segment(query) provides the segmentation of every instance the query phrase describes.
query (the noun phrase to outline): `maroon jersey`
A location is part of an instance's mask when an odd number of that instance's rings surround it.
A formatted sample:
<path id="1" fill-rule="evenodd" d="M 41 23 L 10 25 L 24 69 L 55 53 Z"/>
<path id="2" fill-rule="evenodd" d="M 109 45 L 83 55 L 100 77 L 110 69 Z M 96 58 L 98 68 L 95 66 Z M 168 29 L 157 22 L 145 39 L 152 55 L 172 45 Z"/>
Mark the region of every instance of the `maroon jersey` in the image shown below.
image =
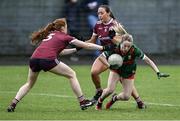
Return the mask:
<path id="1" fill-rule="evenodd" d="M 55 31 L 51 33 L 47 36 L 47 38 L 42 40 L 41 44 L 36 49 L 32 55 L 31 58 L 48 59 L 56 59 L 60 52 L 68 46 L 68 45 L 74 38 L 62 32 L 56 31 Z"/>
<path id="2" fill-rule="evenodd" d="M 109 36 L 108 35 L 110 28 L 111 27 L 117 22 L 118 21 L 116 21 L 112 19 L 106 24 L 105 24 L 100 21 L 97 22 L 93 30 L 93 35 L 96 35 L 100 41 L 101 45 L 102 45 L 105 46 L 103 45 L 113 44 Z"/>

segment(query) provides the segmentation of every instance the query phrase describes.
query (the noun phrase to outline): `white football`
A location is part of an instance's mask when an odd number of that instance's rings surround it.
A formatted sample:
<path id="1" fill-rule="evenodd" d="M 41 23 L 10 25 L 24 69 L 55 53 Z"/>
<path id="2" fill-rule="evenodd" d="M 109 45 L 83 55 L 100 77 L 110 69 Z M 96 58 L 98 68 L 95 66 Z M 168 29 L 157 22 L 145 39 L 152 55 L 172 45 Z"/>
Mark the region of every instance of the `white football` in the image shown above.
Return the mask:
<path id="1" fill-rule="evenodd" d="M 119 65 L 117 66 L 121 67 L 123 63 L 123 61 L 122 57 L 118 54 L 114 54 L 110 55 L 108 59 L 108 63 L 111 65 Z"/>

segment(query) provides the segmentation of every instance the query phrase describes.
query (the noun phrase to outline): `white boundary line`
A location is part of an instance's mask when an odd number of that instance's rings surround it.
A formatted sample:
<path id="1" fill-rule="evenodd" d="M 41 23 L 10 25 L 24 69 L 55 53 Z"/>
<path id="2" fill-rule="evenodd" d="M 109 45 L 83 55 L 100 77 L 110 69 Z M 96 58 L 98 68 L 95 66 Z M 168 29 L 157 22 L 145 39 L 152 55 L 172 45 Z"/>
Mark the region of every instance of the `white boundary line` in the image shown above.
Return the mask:
<path id="1" fill-rule="evenodd" d="M 42 96 L 52 97 L 63 98 L 76 98 L 73 96 L 62 95 L 47 93 L 29 93 L 29 95 Z M 147 105 L 152 105 L 161 106 L 176 107 L 180 107 L 180 105 L 170 104 L 159 103 L 145 102 Z M 16 94 L 16 92 L 14 91 L 0 91 L 1 95 L 2 93 L 11 94 Z M 136 102 L 130 101 L 131 103 L 135 103 Z"/>
<path id="2" fill-rule="evenodd" d="M 76 97 L 64 95 L 53 94 L 47 93 L 28 93 L 28 95 L 42 96 L 52 97 L 65 98 L 74 98 Z M 16 94 L 18 92 L 12 91 L 0 91 L 0 93 L 12 94 Z"/>
<path id="3" fill-rule="evenodd" d="M 180 121 L 180 120 L 142 120 L 144 119 L 136 120 L 122 120 L 124 119 L 116 120 L 48 120 L 44 119 L 46 120 L 27 120 L 30 121 Z M 1 121 L 18 121 L 16 120 L 0 120 Z M 20 121 L 28 121 L 26 120 L 17 120 Z"/>
<path id="4" fill-rule="evenodd" d="M 145 103 L 145 104 L 150 105 L 162 106 L 175 107 L 180 107 L 180 105 L 171 104 L 159 103 L 146 102 Z M 131 101 L 130 103 L 136 103 L 132 101 Z"/>

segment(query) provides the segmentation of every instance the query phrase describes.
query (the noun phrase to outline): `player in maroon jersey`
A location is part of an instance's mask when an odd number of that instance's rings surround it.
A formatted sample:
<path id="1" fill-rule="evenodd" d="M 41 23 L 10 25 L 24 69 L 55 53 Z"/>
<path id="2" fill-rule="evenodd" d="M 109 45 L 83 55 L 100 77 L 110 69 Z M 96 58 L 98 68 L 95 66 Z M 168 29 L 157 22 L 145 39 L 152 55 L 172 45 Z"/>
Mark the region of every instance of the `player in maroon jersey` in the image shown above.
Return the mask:
<path id="1" fill-rule="evenodd" d="M 87 41 L 86 42 L 96 43 L 97 39 L 99 39 L 101 43 L 101 45 L 111 45 L 115 43 L 119 42 L 119 41 L 121 37 L 119 36 L 115 36 L 112 31 L 110 31 L 113 26 L 118 24 L 119 25 L 121 26 L 122 25 L 116 21 L 110 9 L 107 5 L 101 5 L 98 9 L 98 13 L 99 20 L 96 24 L 93 30 L 93 33 L 90 39 Z M 94 62 L 91 69 L 91 74 L 92 80 L 96 88 L 96 93 L 92 100 L 95 104 L 100 96 L 101 96 L 102 92 L 101 82 L 99 75 L 103 72 L 107 70 L 109 68 L 104 64 L 102 63 L 98 56 L 97 58 Z M 141 109 L 145 107 L 145 105 L 141 99 L 135 87 L 135 85 L 133 88 L 132 95 L 136 101 L 137 103 L 138 108 Z M 121 29 L 122 30 L 118 30 L 120 35 L 127 33 L 125 29 L 122 26 Z M 109 31 L 111 32 L 113 33 L 109 33 Z"/>
<path id="2" fill-rule="evenodd" d="M 67 26 L 66 21 L 63 17 L 62 19 L 57 19 L 53 22 L 48 24 L 48 25 L 37 32 L 34 32 L 31 37 L 32 43 L 35 44 L 39 44 L 39 45 L 34 52 L 31 57 L 29 61 L 29 72 L 27 80 L 27 82 L 20 88 L 15 97 L 12 101 L 10 105 L 7 110 L 9 112 L 14 112 L 17 103 L 28 93 L 35 83 L 39 74 L 40 70 L 48 71 L 58 75 L 61 75 L 69 79 L 72 89 L 79 101 L 81 109 L 83 110 L 92 105 L 92 102 L 84 98 L 80 85 L 77 79 L 76 74 L 71 68 L 62 62 L 58 61 L 57 57 L 58 57 L 59 53 L 62 54 L 69 54 L 77 51 L 76 48 L 70 49 L 65 49 L 69 44 L 73 44 L 76 46 L 88 49 L 99 50 L 106 50 L 110 48 L 107 46 L 101 46 L 94 44 L 90 43 L 86 43 L 76 39 L 76 38 L 72 37 L 67 34 Z"/>

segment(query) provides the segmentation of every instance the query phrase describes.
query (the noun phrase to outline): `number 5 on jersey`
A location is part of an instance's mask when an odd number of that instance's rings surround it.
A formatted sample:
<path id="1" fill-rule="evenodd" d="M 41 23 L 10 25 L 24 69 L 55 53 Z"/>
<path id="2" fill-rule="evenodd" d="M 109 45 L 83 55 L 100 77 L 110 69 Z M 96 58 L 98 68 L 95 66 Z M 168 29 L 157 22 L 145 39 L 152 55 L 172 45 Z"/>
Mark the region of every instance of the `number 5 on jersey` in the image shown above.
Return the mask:
<path id="1" fill-rule="evenodd" d="M 50 41 L 48 40 L 52 39 L 52 37 L 56 34 L 52 33 L 48 35 L 47 38 L 48 39 L 43 39 L 43 41 Z"/>

